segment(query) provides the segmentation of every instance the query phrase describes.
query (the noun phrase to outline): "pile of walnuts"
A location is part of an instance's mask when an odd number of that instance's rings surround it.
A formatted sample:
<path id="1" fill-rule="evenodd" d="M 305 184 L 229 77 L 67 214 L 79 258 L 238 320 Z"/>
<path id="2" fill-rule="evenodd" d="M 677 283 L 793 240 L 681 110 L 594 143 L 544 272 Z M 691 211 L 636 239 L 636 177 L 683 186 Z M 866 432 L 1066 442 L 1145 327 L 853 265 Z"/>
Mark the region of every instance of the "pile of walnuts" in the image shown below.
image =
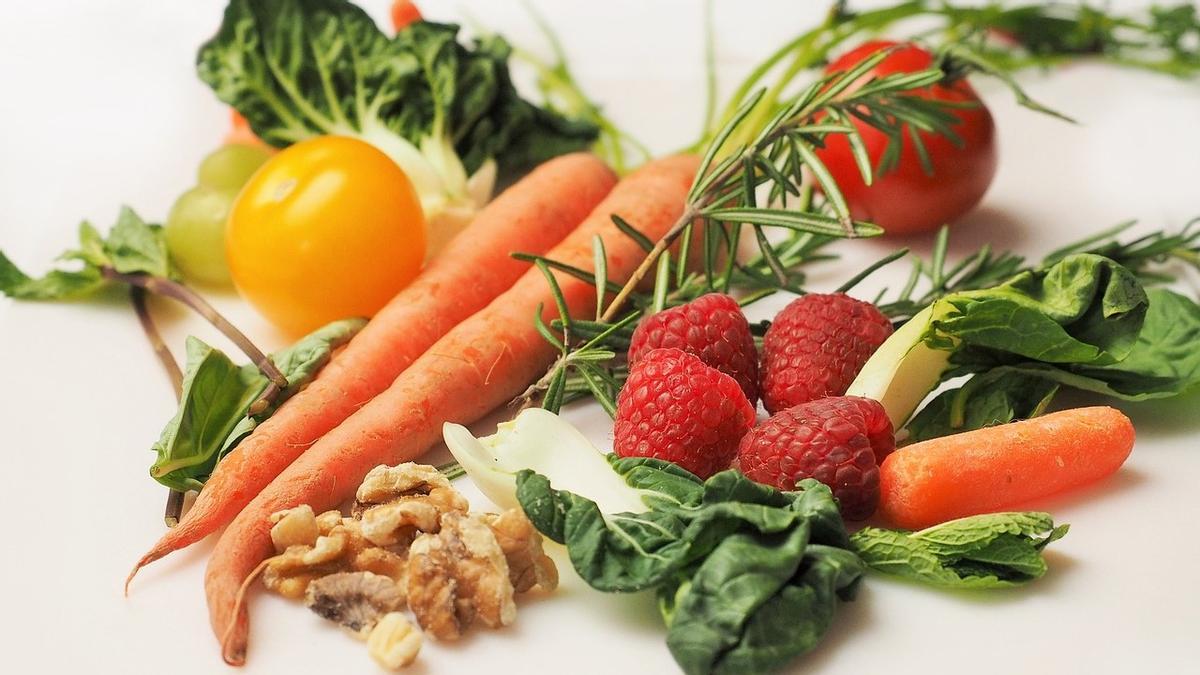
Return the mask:
<path id="1" fill-rule="evenodd" d="M 271 535 L 277 554 L 266 562 L 262 580 L 269 589 L 291 599 L 301 599 L 316 613 L 340 624 L 368 643 L 369 653 L 384 667 L 395 669 L 412 663 L 421 647 L 422 633 L 402 612 L 407 605 L 423 630 L 441 641 L 455 640 L 476 620 L 491 628 L 512 624 L 516 614 L 514 595 L 537 587 L 547 591 L 555 589 L 559 577 L 553 561 L 543 552 L 541 536 L 518 508 L 498 514 L 469 512 L 468 501 L 432 466 L 408 463 L 393 467 L 379 466 L 371 471 L 360 486 L 349 518 L 334 510 L 317 515 L 306 505 L 273 514 Z"/>

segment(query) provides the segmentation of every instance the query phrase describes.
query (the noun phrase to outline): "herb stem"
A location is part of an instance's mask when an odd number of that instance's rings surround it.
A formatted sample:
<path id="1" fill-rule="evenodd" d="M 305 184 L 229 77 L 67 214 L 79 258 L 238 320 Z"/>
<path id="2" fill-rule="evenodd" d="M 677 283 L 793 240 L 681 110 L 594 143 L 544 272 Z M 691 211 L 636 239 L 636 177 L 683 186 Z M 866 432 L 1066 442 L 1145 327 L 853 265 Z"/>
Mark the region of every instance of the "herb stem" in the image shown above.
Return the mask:
<path id="1" fill-rule="evenodd" d="M 259 398 L 250 406 L 249 414 L 253 415 L 261 413 L 287 384 L 287 380 L 274 364 L 250 339 L 223 316 L 201 296 L 182 284 L 163 277 L 141 273 L 128 274 L 119 272 L 110 266 L 101 266 L 101 274 L 107 279 L 125 283 L 152 293 L 171 298 L 193 309 L 236 345 L 255 364 L 270 383 Z"/>
<path id="2" fill-rule="evenodd" d="M 140 324 L 152 348 L 166 372 L 177 400 L 181 397 L 183 375 L 176 360 L 157 329 L 146 303 L 146 289 L 139 286 L 131 286 L 130 291 L 131 301 Z"/>
<path id="3" fill-rule="evenodd" d="M 130 286 L 131 302 L 146 337 L 168 376 L 177 402 L 181 398 L 183 375 L 173 355 L 163 339 L 154 322 L 146 302 L 146 290 L 139 286 Z M 181 519 L 184 505 L 185 492 L 169 488 L 168 496 L 164 510 L 164 522 L 169 529 L 175 527 Z"/>
<path id="4" fill-rule="evenodd" d="M 698 215 L 698 209 L 695 204 L 688 204 L 679 218 L 648 253 L 609 305 L 602 316 L 601 321 L 610 322 L 615 318 L 625 302 L 660 257 L 674 242 L 681 235 L 685 229 Z"/>

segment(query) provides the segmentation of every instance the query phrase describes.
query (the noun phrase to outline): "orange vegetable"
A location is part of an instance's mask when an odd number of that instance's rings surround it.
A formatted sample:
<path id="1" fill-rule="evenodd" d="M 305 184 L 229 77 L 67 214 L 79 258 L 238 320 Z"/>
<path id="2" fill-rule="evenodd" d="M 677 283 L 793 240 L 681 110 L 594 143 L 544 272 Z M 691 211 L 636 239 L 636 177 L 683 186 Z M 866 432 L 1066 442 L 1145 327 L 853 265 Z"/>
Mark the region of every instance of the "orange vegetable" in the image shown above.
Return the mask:
<path id="1" fill-rule="evenodd" d="M 899 449 L 887 457 L 881 467 L 880 514 L 888 521 L 903 528 L 918 529 L 961 517 L 1007 509 L 1091 483 L 1115 472 L 1130 454 L 1135 436 L 1132 424 L 1124 414 L 1107 406 L 1066 410 L 1027 420 L 971 431 L 921 442 Z"/>
<path id="2" fill-rule="evenodd" d="M 241 599 L 257 567 L 272 551 L 269 514 L 306 503 L 319 512 L 336 507 L 350 497 L 372 467 L 414 460 L 440 439 L 444 422 L 470 424 L 516 396 L 549 367 L 557 352 L 536 330 L 532 314 L 542 304 L 547 321 L 556 317 L 555 304 L 546 279 L 538 269 L 530 269 L 510 290 L 449 332 L 378 396 L 315 444 L 254 499 L 223 533 L 210 560 L 206 576 L 206 589 L 211 623 L 227 663 L 235 666 L 244 662 L 249 620 Z M 598 233 L 605 242 L 609 280 L 620 283 L 629 277 L 646 253 L 611 222 L 610 214 L 618 213 L 652 239 L 659 239 L 680 215 L 699 160 L 692 156 L 680 156 L 652 162 L 622 180 L 581 226 L 546 256 L 590 271 L 593 265 L 592 240 Z M 583 281 L 560 273 L 556 276 L 572 316 L 590 316 L 595 312 L 595 288 Z"/>
<path id="3" fill-rule="evenodd" d="M 269 148 L 252 130 L 247 120 L 236 109 L 231 109 L 231 128 L 224 140 L 224 144 L 242 144 L 260 147 Z"/>
<path id="4" fill-rule="evenodd" d="M 544 253 L 564 238 L 610 190 L 617 180 L 611 170 L 595 156 L 580 153 L 549 160 L 503 193 L 479 213 L 471 225 L 447 245 L 416 280 L 384 307 L 308 387 L 294 396 L 221 462 L 184 518 L 139 561 L 130 577 L 142 566 L 197 541 L 231 521 L 243 507 L 310 446 L 382 391 L 432 344 L 453 327 L 506 290 L 529 266 L 510 257 L 512 251 Z"/>
<path id="5" fill-rule="evenodd" d="M 422 16 L 416 4 L 410 0 L 395 0 L 392 5 L 390 11 L 392 25 L 395 31 L 399 31 L 415 21 L 422 20 Z"/>

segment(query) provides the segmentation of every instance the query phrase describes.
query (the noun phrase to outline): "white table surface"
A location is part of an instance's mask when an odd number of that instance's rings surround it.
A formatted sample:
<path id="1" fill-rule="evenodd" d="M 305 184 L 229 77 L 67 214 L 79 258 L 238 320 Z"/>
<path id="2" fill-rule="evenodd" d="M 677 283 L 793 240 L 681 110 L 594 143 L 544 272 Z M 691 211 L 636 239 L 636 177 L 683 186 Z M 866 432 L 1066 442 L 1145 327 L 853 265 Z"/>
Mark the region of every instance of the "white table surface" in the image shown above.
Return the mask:
<path id="1" fill-rule="evenodd" d="M 212 673 L 226 671 L 209 630 L 201 579 L 212 539 L 144 570 L 126 600 L 120 586 L 131 564 L 160 534 L 164 489 L 147 478 L 151 444 L 174 407 L 170 391 L 122 295 L 107 301 L 61 305 L 0 302 L 0 446 L 4 459 L 0 511 L 9 524 L 0 560 L 6 610 L 0 621 L 0 671 L 11 673 Z M 1036 506 L 1073 525 L 1069 537 L 1051 547 L 1049 576 L 1023 590 L 979 596 L 945 594 L 871 577 L 856 602 L 843 605 L 825 642 L 793 668 L 808 673 L 1077 673 L 1200 672 L 1193 653 L 1200 620 L 1200 586 L 1196 583 L 1200 399 L 1195 395 L 1167 403 L 1122 406 L 1138 425 L 1138 446 L 1120 474 L 1092 488 Z M 192 73 L 195 48 L 217 27 L 222 1 L 78 0 L 6 5 L 0 33 L 0 245 L 15 261 L 36 271 L 72 241 L 80 218 L 107 228 L 124 202 L 151 219 L 160 219 L 226 130 L 227 112 Z M 982 206 L 955 229 L 953 251 L 969 251 L 984 241 L 1038 255 L 1090 231 L 1131 217 L 1148 226 L 1177 228 L 1200 211 L 1196 181 L 1200 173 L 1200 86 L 1086 63 L 1055 73 L 1022 75 L 1031 94 L 1083 121 L 1076 128 L 1020 109 L 996 86 L 981 86 L 999 123 L 1001 162 L 998 177 Z M 699 122 L 703 98 L 698 4 L 687 0 L 587 2 L 540 3 L 565 40 L 582 82 L 619 122 L 661 152 L 691 141 Z M 458 645 L 428 646 L 410 672 L 571 673 L 666 673 L 675 671 L 651 599 L 605 596 L 591 591 L 564 565 L 564 587 L 552 596 L 523 600 L 516 626 L 497 632 L 478 630 Z M 252 641 L 246 673 L 376 672 L 363 647 L 298 605 L 262 594 L 254 600 Z M 727 84 L 773 46 L 813 24 L 825 3 L 719 2 L 720 70 Z M 431 18 L 454 19 L 465 11 L 523 45 L 541 44 L 516 2 L 422 2 Z M 814 277 L 816 287 L 832 287 L 852 269 L 898 243 L 855 244 L 843 265 L 830 265 Z M 187 331 L 223 343 L 172 306 L 153 303 L 178 354 Z M 214 299 L 269 348 L 281 338 L 235 298 L 218 294 Z M 605 415 L 595 406 L 568 412 L 602 448 L 610 442 Z M 386 1 L 363 2 L 383 22 Z M 927 237 L 903 242 L 927 250 Z M 756 310 L 764 317 L 780 302 Z"/>

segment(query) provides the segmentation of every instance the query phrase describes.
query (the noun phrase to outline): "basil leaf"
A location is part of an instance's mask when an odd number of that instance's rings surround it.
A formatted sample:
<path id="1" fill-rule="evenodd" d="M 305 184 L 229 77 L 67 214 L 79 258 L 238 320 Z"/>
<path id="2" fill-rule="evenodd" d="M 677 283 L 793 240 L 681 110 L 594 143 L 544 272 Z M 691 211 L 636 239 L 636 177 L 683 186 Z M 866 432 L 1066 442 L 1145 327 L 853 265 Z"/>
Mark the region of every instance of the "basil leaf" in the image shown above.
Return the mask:
<path id="1" fill-rule="evenodd" d="M 347 342 L 366 322 L 361 319 L 351 319 L 331 323 L 315 331 L 291 346 L 272 355 L 272 360 L 288 380 L 288 385 L 265 412 L 252 417 L 248 415 L 249 406 L 264 392 L 269 383 L 254 364 L 236 365 L 223 353 L 193 337 L 187 340 L 187 363 L 179 407 L 175 415 L 167 424 L 153 448 L 157 456 L 150 473 L 158 482 L 177 490 L 199 490 L 212 472 L 217 462 L 272 414 L 289 397 L 304 387 L 328 361 L 334 349 Z"/>
<path id="2" fill-rule="evenodd" d="M 237 366 L 222 352 L 189 335 L 186 348 L 187 362 L 178 411 L 166 426 L 153 448 L 158 457 L 150 469 L 151 476 L 167 487 L 182 491 L 200 489 L 212 470 L 225 440 L 244 417 L 250 405 L 267 387 L 268 381 L 254 366 Z"/>
<path id="3" fill-rule="evenodd" d="M 609 593 L 657 589 L 662 615 L 668 626 L 668 646 L 685 673 L 760 672 L 780 667 L 790 659 L 812 648 L 829 627 L 837 597 L 849 598 L 864 566 L 849 548 L 849 540 L 830 489 L 814 480 L 802 481 L 794 492 L 783 492 L 755 483 L 736 471 L 724 471 L 702 482 L 688 473 L 657 460 L 611 459 L 612 466 L 633 486 L 648 492 L 646 513 L 602 514 L 592 501 L 569 492 L 555 490 L 546 478 L 527 469 L 517 475 L 517 498 L 532 523 L 545 535 L 566 545 L 574 568 L 590 586 Z"/>
<path id="4" fill-rule="evenodd" d="M 1043 576 L 1047 568 L 1041 552 L 1045 546 L 1067 534 L 1068 525 L 1055 527 L 1049 513 L 997 513 L 962 518 L 913 533 L 869 527 L 851 535 L 852 546 L 866 565 L 879 572 L 938 587 L 980 589 L 1016 586 Z"/>

